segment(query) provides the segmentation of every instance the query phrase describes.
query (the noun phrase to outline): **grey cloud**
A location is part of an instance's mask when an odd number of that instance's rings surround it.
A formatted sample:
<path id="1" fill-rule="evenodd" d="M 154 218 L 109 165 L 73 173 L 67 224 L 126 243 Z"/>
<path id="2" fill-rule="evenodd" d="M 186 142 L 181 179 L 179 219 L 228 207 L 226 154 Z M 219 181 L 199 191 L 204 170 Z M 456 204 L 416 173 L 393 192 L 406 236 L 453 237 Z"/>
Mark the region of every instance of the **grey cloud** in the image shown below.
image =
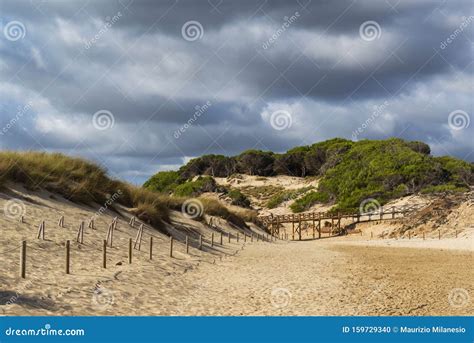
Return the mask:
<path id="1" fill-rule="evenodd" d="M 15 114 L 15 107 L 34 98 L 33 112 L 0 138 L 2 148 L 21 149 L 33 148 L 76 153 L 104 163 L 113 173 L 131 180 L 142 180 L 153 171 L 182 164 L 185 159 L 205 153 L 235 154 L 250 147 L 283 151 L 291 147 L 337 136 L 351 138 L 353 131 L 371 115 L 371 106 L 389 101 L 387 111 L 361 133 L 359 138 L 386 138 L 392 136 L 424 140 L 432 144 L 435 154 L 452 154 L 473 161 L 472 144 L 468 137 L 474 125 L 455 133 L 447 124 L 448 113 L 461 108 L 472 116 L 472 39 L 474 23 L 470 23 L 444 48 L 439 47 L 461 24 L 464 18 L 474 14 L 468 1 L 445 2 L 425 1 L 259 1 L 120 1 L 87 2 L 57 2 L 1 1 L 2 27 L 10 20 L 21 20 L 27 28 L 26 38 L 16 42 L 0 39 L 0 125 L 5 125 Z M 187 20 L 198 20 L 205 30 L 202 39 L 190 43 L 181 37 L 181 27 Z M 269 114 L 279 109 L 289 110 L 294 124 L 287 130 L 274 130 L 269 122 Z M 92 115 L 101 109 L 113 112 L 115 125 L 111 130 L 99 131 L 92 126 Z M 373 19 L 381 26 L 381 38 L 367 42 L 359 36 L 360 24 Z M 298 11 L 299 17 L 267 47 L 262 47 L 282 26 L 286 18 Z M 110 28 L 103 30 L 106 20 L 120 11 L 123 15 Z M 196 106 L 202 106 L 208 101 L 213 104 L 194 121 Z M 177 139 L 173 134 L 187 125 L 185 131 Z"/>

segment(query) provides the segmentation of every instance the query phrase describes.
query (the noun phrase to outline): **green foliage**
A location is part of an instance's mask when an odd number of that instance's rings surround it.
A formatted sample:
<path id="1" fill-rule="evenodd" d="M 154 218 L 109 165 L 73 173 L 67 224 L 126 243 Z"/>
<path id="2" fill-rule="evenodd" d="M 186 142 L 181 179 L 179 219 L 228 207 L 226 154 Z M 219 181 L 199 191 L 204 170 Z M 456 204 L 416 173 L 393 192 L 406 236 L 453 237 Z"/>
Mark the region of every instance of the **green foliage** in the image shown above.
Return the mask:
<path id="1" fill-rule="evenodd" d="M 299 199 L 293 206 L 295 211 L 301 211 L 316 202 L 334 201 L 338 210 L 356 210 L 364 199 L 373 198 L 383 204 L 393 198 L 421 191 L 425 192 L 438 191 L 452 191 L 466 189 L 474 183 L 474 168 L 472 164 L 450 157 L 430 157 L 430 148 L 426 143 L 415 141 L 405 141 L 400 139 L 352 141 L 340 138 L 336 138 L 308 146 L 297 147 L 281 154 L 256 150 L 248 150 L 235 157 L 226 157 L 218 155 L 209 155 L 193 160 L 180 170 L 188 177 L 200 174 L 211 175 L 217 171 L 221 176 L 229 176 L 236 172 L 262 176 L 270 176 L 280 174 L 296 176 L 317 176 L 321 177 L 317 194 Z M 272 194 L 273 198 L 268 202 L 270 207 L 276 206 L 287 198 L 285 194 Z M 183 193 L 189 194 L 192 190 Z"/>
<path id="2" fill-rule="evenodd" d="M 170 193 L 181 183 L 179 179 L 181 175 L 176 171 L 163 171 L 157 173 L 144 183 L 143 187 L 152 191 L 166 193 Z"/>
<path id="3" fill-rule="evenodd" d="M 305 187 L 291 191 L 283 191 L 273 196 L 269 199 L 267 203 L 267 207 L 271 209 L 276 207 L 280 205 L 282 203 L 289 200 L 294 199 L 295 199 L 302 194 L 314 188 L 315 187 L 309 186 Z"/>
<path id="4" fill-rule="evenodd" d="M 237 162 L 237 168 L 238 172 L 250 175 L 269 176 L 273 174 L 273 166 L 275 159 L 275 155 L 271 152 L 266 152 L 258 150 L 247 150 L 242 153 L 236 158 Z"/>
<path id="5" fill-rule="evenodd" d="M 330 198 L 330 197 L 327 193 L 321 192 L 316 192 L 312 191 L 314 192 L 310 192 L 301 198 L 296 200 L 291 206 L 290 204 L 290 208 L 294 213 L 302 212 L 308 209 L 312 206 L 317 203 L 325 203 L 329 202 Z"/>
<path id="6" fill-rule="evenodd" d="M 204 155 L 198 158 L 192 159 L 184 166 L 179 169 L 180 176 L 184 179 L 188 179 L 198 175 L 210 175 L 216 177 L 226 177 L 236 172 L 236 162 L 235 158 L 231 157 L 227 157 L 222 155 L 214 155 Z"/>
<path id="7" fill-rule="evenodd" d="M 182 197 L 194 197 L 199 195 L 204 192 L 211 192 L 215 191 L 216 187 L 216 183 L 213 177 L 207 176 L 202 177 L 198 177 L 195 181 L 188 181 L 177 186 L 174 191 L 174 195 Z"/>
<path id="8" fill-rule="evenodd" d="M 246 208 L 250 207 L 250 200 L 242 193 L 239 190 L 235 189 L 231 189 L 228 193 L 227 195 L 232 199 L 231 204 L 233 205 L 240 206 Z"/>
<path id="9" fill-rule="evenodd" d="M 441 184 L 443 185 L 430 186 L 426 187 L 421 190 L 421 193 L 427 194 L 428 193 L 437 193 L 456 192 L 464 192 L 469 190 L 469 188 L 467 187 L 463 187 L 457 186 L 453 184 Z"/>
<path id="10" fill-rule="evenodd" d="M 319 190 L 328 193 L 332 198 L 337 200 L 337 208 L 343 210 L 356 210 L 365 198 L 374 198 L 382 204 L 394 197 L 405 194 L 417 192 L 426 187 L 442 184 L 452 183 L 458 187 L 466 186 L 468 182 L 472 182 L 473 167 L 469 163 L 451 158 L 434 158 L 428 155 L 414 151 L 412 146 L 399 139 L 391 139 L 383 141 L 372 141 L 366 140 L 354 143 L 350 149 L 340 156 L 339 161 L 335 166 L 327 170 L 319 184 Z"/>

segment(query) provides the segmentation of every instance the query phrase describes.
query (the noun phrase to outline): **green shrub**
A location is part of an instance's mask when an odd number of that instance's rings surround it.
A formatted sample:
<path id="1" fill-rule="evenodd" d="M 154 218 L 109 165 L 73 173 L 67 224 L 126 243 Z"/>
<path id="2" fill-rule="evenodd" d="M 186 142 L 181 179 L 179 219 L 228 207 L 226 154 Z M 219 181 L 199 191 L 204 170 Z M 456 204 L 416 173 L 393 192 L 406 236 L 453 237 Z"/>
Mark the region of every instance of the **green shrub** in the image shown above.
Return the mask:
<path id="1" fill-rule="evenodd" d="M 239 190 L 235 189 L 231 189 L 228 193 L 227 195 L 231 198 L 231 204 L 233 205 L 240 206 L 246 208 L 250 207 L 250 200 L 242 193 Z"/>
<path id="2" fill-rule="evenodd" d="M 217 186 L 215 181 L 213 177 L 207 176 L 202 177 L 198 177 L 195 181 L 188 181 L 177 186 L 174 191 L 174 195 L 184 197 L 195 197 L 205 192 L 211 192 L 215 191 Z"/>
<path id="3" fill-rule="evenodd" d="M 420 192 L 425 194 L 432 193 L 437 193 L 456 192 L 464 192 L 469 190 L 469 188 L 467 187 L 463 187 L 457 186 L 453 184 L 443 184 L 441 185 L 431 186 L 423 188 Z"/>
<path id="4" fill-rule="evenodd" d="M 290 204 L 290 208 L 294 213 L 302 212 L 308 209 L 312 206 L 317 203 L 325 203 L 329 202 L 330 198 L 328 194 L 326 193 L 320 192 L 316 192 L 312 191 L 314 192 L 310 192 L 301 198 L 296 200 L 291 206 Z"/>
<path id="5" fill-rule="evenodd" d="M 267 203 L 267 207 L 271 209 L 276 207 L 280 205 L 282 203 L 289 200 L 297 198 L 297 197 L 306 192 L 315 188 L 312 186 L 307 186 L 309 187 L 305 187 L 291 191 L 283 191 L 273 196 L 269 199 Z"/>
<path id="6" fill-rule="evenodd" d="M 176 171 L 163 171 L 157 173 L 144 183 L 143 187 L 152 191 L 167 193 L 172 192 L 182 181 L 179 180 L 181 175 Z"/>

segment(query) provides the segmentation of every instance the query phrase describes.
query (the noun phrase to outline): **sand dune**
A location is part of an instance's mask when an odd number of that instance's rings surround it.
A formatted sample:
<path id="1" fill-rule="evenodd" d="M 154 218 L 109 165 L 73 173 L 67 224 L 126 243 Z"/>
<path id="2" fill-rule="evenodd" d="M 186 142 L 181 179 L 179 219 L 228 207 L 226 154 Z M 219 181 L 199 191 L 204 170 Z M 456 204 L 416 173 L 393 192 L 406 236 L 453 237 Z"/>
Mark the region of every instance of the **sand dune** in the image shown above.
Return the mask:
<path id="1" fill-rule="evenodd" d="M 98 217 L 95 230 L 86 229 L 83 245 L 75 243 L 79 221 L 88 219 L 97 209 L 72 204 L 47 193 L 32 193 L 18 188 L 16 196 L 21 197 L 26 205 L 25 223 L 2 215 L 0 246 L 0 314 L 7 315 L 286 315 L 471 315 L 474 309 L 472 301 L 474 273 L 472 267 L 472 238 L 472 231 L 463 230 L 457 238 L 451 237 L 440 240 L 430 236 L 425 242 L 419 239 L 371 239 L 369 235 L 375 229 L 386 230 L 389 222 L 359 228 L 363 234 L 295 242 L 283 241 L 271 242 L 243 241 L 241 231 L 239 243 L 234 239 L 238 231 L 223 220 L 215 219 L 216 228 L 186 218 L 177 212 L 172 215 L 173 226 L 164 228 L 176 238 L 174 257 L 169 258 L 169 237 L 151 228 L 145 230 L 141 251 L 134 250 L 132 265 L 127 263 L 127 240 L 136 236 L 137 228 L 128 226 L 128 218 L 110 211 Z M 113 248 L 108 249 L 108 269 L 101 268 L 101 242 L 105 238 L 107 227 L 114 216 L 119 216 Z M 19 277 L 19 244 L 24 239 L 28 240 L 26 280 Z M 65 275 L 65 251 L 64 242 L 71 239 L 71 274 Z M 46 222 L 46 241 L 35 239 L 40 218 Z M 207 241 L 204 251 L 198 250 L 196 236 L 203 234 Z M 154 253 L 152 261 L 148 257 L 148 244 L 152 234 L 154 238 Z M 186 254 L 183 242 L 186 234 L 192 237 L 190 253 Z M 230 244 L 225 236 L 220 246 L 220 232 L 231 232 L 234 238 Z M 0 209 L 12 198 L 10 194 L 1 194 Z M 61 215 L 65 215 L 65 228 L 58 228 L 57 221 Z M 217 240 L 213 248 L 208 245 L 212 232 Z"/>

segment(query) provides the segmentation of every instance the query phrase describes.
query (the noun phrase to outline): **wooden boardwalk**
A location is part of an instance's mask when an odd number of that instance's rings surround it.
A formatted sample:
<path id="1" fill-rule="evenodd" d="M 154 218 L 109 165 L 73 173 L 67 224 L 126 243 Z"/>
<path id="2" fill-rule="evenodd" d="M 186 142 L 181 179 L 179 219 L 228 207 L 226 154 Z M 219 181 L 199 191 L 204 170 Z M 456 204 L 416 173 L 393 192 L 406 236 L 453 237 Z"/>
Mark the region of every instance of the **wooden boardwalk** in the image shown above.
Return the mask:
<path id="1" fill-rule="evenodd" d="M 341 220 L 346 219 L 350 219 L 352 223 L 386 220 L 400 218 L 410 215 L 422 209 L 425 205 L 412 205 L 408 206 L 401 206 L 397 207 L 393 206 L 388 208 L 381 207 L 375 211 L 363 213 L 319 212 L 308 212 L 296 214 L 276 215 L 258 217 L 260 222 L 272 235 L 286 240 L 289 237 L 281 237 L 280 230 L 284 224 L 292 224 L 292 232 L 291 239 L 295 241 L 295 235 L 298 235 L 298 240 L 302 240 L 302 230 L 311 228 L 313 233 L 313 238 L 316 238 L 316 230 L 318 233 L 318 238 L 321 238 L 321 233 L 325 227 L 331 235 L 335 233 L 340 234 L 344 229 L 341 225 Z"/>

